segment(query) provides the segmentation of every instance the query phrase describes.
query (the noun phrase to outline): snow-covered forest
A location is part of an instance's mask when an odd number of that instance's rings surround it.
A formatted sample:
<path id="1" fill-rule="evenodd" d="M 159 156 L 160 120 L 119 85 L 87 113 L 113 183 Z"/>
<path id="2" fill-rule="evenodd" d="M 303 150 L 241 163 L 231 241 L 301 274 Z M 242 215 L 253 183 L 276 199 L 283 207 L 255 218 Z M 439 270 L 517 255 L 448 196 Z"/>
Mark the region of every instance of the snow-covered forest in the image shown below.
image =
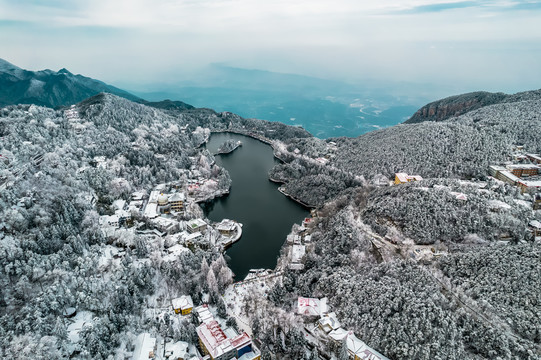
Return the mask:
<path id="1" fill-rule="evenodd" d="M 210 199 L 226 192 L 232 184 L 228 172 L 216 165 L 210 153 L 201 146 L 212 132 L 230 131 L 251 136 L 271 144 L 282 163 L 271 170 L 269 179 L 283 183 L 281 191 L 314 208 L 312 219 L 292 228 L 292 238 L 303 236 L 303 251 L 292 270 L 286 239 L 274 275 L 276 279 L 271 288 L 246 293 L 242 309 L 249 328 L 260 343 L 262 359 L 317 359 L 324 354 L 343 359 L 349 357 L 346 347 L 333 341 L 313 340 L 306 329 L 314 326 L 314 321 L 294 315 L 297 297 L 326 297 L 344 326 L 390 359 L 541 359 L 541 248 L 527 225 L 541 217 L 532 207 L 532 196 L 488 176 L 488 165 L 511 160 L 513 145 L 523 145 L 530 152 L 540 151 L 540 101 L 533 100 L 491 105 L 443 122 L 403 125 L 369 133 L 357 138 L 316 139 L 300 128 L 201 109 L 158 109 L 102 93 L 73 107 L 55 110 L 31 105 L 15 105 L 0 110 L 0 355 L 5 358 L 66 358 L 72 355 L 85 359 L 126 358 L 137 333 L 148 330 L 170 340 L 198 344 L 194 321 L 163 314 L 171 299 L 188 293 L 196 306 L 207 301 L 232 329 L 238 326 L 222 296 L 234 279 L 222 254 L 215 249 L 194 247 L 170 256 L 171 238 L 144 233 L 104 234 L 100 218 L 115 213 L 116 203 L 160 184 L 195 185 L 196 178 L 211 181 L 201 198 Z M 395 171 L 421 175 L 425 180 L 390 186 Z M 71 307 L 88 316 L 85 325 L 75 332 L 67 316 Z M 182 216 L 188 220 L 202 215 L 201 209 L 193 202 Z M 137 214 L 134 220 L 152 228 L 152 224 Z"/>
<path id="2" fill-rule="evenodd" d="M 196 343 L 195 327 L 189 324 L 172 328 L 173 322 L 157 323 L 155 317 L 148 313 L 149 309 L 158 308 L 178 294 L 191 294 L 198 305 L 203 291 L 212 293 L 211 303 L 220 304 L 218 293 L 231 281 L 230 271 L 220 254 L 198 250 L 183 252 L 173 261 L 164 261 L 164 240 L 155 236 L 136 235 L 121 257 L 100 229 L 99 217 L 112 211 L 113 199 L 129 199 L 132 192 L 165 182 L 185 180 L 192 168 L 215 180 L 218 187 L 228 189 L 231 181 L 227 172 L 215 165 L 209 153 L 198 148 L 208 134 L 196 125 L 187 125 L 181 118 L 110 95 L 100 95 L 77 106 L 78 115 L 67 119 L 63 111 L 28 105 L 9 106 L 0 110 L 0 175 L 2 190 L 0 196 L 0 353 L 3 358 L 33 358 L 56 359 L 69 357 L 73 350 L 68 328 L 70 323 L 63 315 L 68 307 L 92 313 L 91 323 L 80 331 L 77 353 L 83 358 L 123 357 L 122 352 L 142 329 L 153 329 L 170 338 Z M 207 260 L 212 266 L 202 269 Z M 98 158 L 106 159 L 100 165 Z"/>

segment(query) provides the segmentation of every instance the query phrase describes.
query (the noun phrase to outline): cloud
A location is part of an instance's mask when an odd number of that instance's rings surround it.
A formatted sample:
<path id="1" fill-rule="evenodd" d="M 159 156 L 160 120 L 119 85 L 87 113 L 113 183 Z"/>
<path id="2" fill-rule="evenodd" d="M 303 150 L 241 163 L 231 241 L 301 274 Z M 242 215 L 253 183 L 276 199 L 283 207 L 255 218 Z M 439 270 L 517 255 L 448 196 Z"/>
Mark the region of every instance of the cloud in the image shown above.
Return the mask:
<path id="1" fill-rule="evenodd" d="M 422 13 L 439 12 L 448 10 L 469 8 L 470 7 L 476 7 L 480 6 L 480 3 L 475 1 L 458 1 L 460 2 L 437 3 L 422 5 L 401 11 L 401 13 L 406 13 L 411 14 Z"/>
<path id="2" fill-rule="evenodd" d="M 541 61 L 539 47 L 541 36 L 539 1 L 531 2 L 504 0 L 487 1 L 415 0 L 406 1 L 310 0 L 182 0 L 95 0 L 91 2 L 76 0 L 31 1 L 27 0 L 14 1 L 0 0 L 0 41 L 5 58 L 17 65 L 33 69 L 66 67 L 73 71 L 108 80 L 132 80 L 171 79 L 173 75 L 214 61 L 235 66 L 344 79 L 361 79 L 367 76 L 405 80 L 458 81 L 486 84 L 500 78 L 503 85 L 515 78 L 541 83 L 541 75 L 533 63 Z M 522 44 L 519 52 L 515 51 L 518 43 Z"/>

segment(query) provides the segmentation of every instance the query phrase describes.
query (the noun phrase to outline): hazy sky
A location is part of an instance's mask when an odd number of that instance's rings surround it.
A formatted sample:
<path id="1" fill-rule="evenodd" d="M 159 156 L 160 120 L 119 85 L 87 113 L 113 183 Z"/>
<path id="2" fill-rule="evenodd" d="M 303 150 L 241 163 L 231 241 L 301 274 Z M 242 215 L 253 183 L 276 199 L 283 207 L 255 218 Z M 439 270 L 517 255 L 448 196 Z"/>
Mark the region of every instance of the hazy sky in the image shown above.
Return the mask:
<path id="1" fill-rule="evenodd" d="M 233 66 L 318 76 L 327 78 L 360 80 L 364 78 L 454 84 L 480 89 L 511 91 L 523 89 L 541 88 L 541 1 L 496 0 L 492 1 L 414 0 L 410 1 L 382 0 L 124 0 L 0 0 L 0 57 L 24 68 L 35 70 L 49 68 L 56 70 L 66 66 L 70 71 L 93 77 L 115 84 L 174 80 L 197 67 L 217 62 Z"/>

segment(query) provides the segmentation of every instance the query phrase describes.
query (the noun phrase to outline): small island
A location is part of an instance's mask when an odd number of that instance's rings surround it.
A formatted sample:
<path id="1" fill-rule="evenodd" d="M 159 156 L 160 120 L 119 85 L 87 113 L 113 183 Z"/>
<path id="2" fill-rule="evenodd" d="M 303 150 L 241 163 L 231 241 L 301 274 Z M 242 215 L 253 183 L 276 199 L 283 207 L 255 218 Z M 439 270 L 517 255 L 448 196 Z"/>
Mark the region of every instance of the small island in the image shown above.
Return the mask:
<path id="1" fill-rule="evenodd" d="M 231 139 L 227 140 L 222 144 L 220 146 L 217 150 L 217 154 L 228 154 L 232 152 L 242 145 L 242 143 L 239 139 L 239 141 L 235 141 L 235 140 Z"/>

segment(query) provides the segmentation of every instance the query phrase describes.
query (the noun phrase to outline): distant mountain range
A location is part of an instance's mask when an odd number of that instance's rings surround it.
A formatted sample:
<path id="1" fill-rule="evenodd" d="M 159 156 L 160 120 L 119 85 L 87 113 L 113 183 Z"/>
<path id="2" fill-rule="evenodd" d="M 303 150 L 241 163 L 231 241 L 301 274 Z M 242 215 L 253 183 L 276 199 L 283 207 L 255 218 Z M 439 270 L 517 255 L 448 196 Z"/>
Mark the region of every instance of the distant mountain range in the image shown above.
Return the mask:
<path id="1" fill-rule="evenodd" d="M 134 101 L 140 101 L 140 98 L 125 91 L 97 80 L 80 75 L 75 75 L 64 68 L 56 72 L 51 70 L 31 71 L 22 69 L 0 58 L 0 106 L 16 104 L 35 104 L 54 108 L 60 106 L 64 106 L 74 104 L 101 92 L 108 92 L 125 98 Z"/>

